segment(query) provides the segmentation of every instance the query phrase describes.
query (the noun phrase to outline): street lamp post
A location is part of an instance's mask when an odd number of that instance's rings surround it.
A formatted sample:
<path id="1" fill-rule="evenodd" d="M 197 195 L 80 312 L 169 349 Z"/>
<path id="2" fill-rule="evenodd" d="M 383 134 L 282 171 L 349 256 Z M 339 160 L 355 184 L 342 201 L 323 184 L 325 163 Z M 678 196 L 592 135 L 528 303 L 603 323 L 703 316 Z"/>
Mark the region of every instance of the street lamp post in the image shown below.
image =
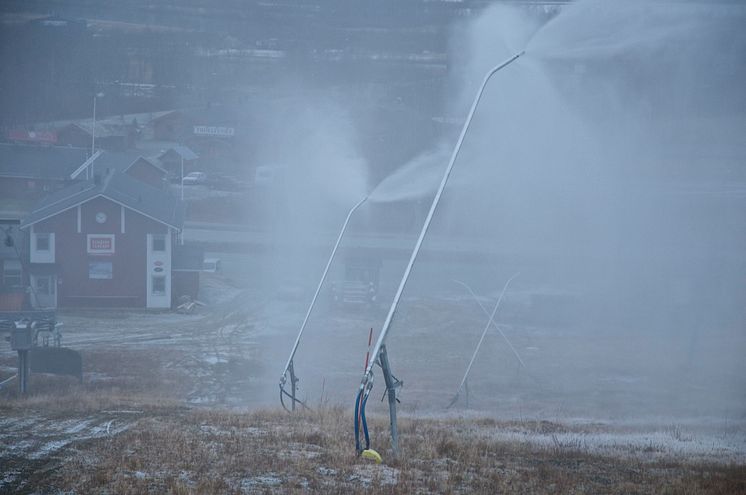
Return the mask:
<path id="1" fill-rule="evenodd" d="M 103 97 L 104 93 L 100 92 L 93 95 L 93 116 L 92 133 L 91 156 L 93 156 L 95 152 L 95 143 L 96 121 L 96 108 L 97 98 Z M 91 168 L 92 172 L 94 166 L 92 163 Z"/>
<path id="2" fill-rule="evenodd" d="M 180 178 L 181 176 L 180 185 L 181 200 L 183 203 L 184 199 L 184 186 L 183 182 L 184 178 L 184 158 L 182 153 L 178 153 L 180 154 Z"/>

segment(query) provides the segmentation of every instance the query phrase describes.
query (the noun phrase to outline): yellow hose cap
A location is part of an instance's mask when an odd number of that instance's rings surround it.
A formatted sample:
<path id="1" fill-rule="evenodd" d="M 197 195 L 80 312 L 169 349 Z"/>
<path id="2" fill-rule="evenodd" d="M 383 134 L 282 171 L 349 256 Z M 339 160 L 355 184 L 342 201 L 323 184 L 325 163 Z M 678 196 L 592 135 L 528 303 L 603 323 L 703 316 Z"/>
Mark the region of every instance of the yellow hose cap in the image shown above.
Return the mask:
<path id="1" fill-rule="evenodd" d="M 367 450 L 363 450 L 362 454 L 361 454 L 363 458 L 374 460 L 376 464 L 381 464 L 382 460 L 382 458 L 378 452 L 372 449 L 365 449 Z"/>

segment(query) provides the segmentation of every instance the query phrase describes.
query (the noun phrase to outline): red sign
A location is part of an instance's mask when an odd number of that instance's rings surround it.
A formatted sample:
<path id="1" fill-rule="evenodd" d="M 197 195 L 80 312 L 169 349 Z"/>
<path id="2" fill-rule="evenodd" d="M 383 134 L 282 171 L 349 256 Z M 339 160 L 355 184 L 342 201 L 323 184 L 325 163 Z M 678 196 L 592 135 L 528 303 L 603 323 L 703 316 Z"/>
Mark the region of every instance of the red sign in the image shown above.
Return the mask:
<path id="1" fill-rule="evenodd" d="M 34 131 L 12 130 L 8 132 L 8 136 L 9 140 L 18 141 L 40 143 L 53 144 L 57 143 L 57 136 L 55 132 L 51 131 Z"/>
<path id="2" fill-rule="evenodd" d="M 112 242 L 111 238 L 90 238 L 90 250 L 103 250 L 110 251 L 112 248 Z"/>
<path id="3" fill-rule="evenodd" d="M 91 235 L 89 234 L 87 238 L 88 240 L 87 250 L 89 254 L 113 254 L 115 251 L 115 237 L 111 234 L 101 234 Z"/>

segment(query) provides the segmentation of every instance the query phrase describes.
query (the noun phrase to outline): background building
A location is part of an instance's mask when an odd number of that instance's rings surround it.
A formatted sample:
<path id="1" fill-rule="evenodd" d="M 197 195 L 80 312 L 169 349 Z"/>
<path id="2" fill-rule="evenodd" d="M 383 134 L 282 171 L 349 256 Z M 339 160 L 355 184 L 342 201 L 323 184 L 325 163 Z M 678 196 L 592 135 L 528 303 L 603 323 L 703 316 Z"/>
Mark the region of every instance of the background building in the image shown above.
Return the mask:
<path id="1" fill-rule="evenodd" d="M 172 305 L 172 258 L 183 224 L 182 204 L 171 195 L 120 172 L 112 171 L 107 175 L 77 183 L 45 198 L 37 208 L 19 226 L 29 232 L 29 267 L 32 305 L 36 307 L 70 307 L 83 306 L 168 308 Z"/>

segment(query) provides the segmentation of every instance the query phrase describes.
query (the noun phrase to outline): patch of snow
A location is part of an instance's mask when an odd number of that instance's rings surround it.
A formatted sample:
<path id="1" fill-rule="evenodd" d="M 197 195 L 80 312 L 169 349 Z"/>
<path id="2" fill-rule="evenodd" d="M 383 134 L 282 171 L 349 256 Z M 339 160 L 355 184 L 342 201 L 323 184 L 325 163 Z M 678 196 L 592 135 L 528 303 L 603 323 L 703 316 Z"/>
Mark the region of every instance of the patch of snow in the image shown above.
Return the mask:
<path id="1" fill-rule="evenodd" d="M 4 486 L 13 483 L 17 479 L 21 472 L 17 470 L 11 470 L 4 473 L 2 479 L 0 479 L 0 489 Z"/>
<path id="2" fill-rule="evenodd" d="M 305 444 L 294 442 L 292 442 L 287 445 L 287 450 L 279 452 L 278 456 L 282 459 L 298 459 L 303 458 L 308 459 L 312 459 L 320 456 L 322 450 L 319 446 L 311 444 Z"/>
<path id="3" fill-rule="evenodd" d="M 355 466 L 353 474 L 348 477 L 347 481 L 358 483 L 366 488 L 376 484 L 380 486 L 391 486 L 397 484 L 400 470 L 384 465 L 377 465 L 367 464 Z"/>
<path id="4" fill-rule="evenodd" d="M 52 441 L 42 444 L 40 448 L 36 449 L 36 451 L 32 452 L 28 455 L 28 458 L 33 459 L 41 459 L 47 457 L 51 454 L 61 449 L 70 443 L 73 439 L 63 439 L 61 440 L 56 440 Z"/>
<path id="5" fill-rule="evenodd" d="M 670 427 L 655 431 L 625 432 L 579 432 L 575 431 L 539 432 L 524 430 L 501 430 L 490 433 L 491 437 L 500 441 L 529 443 L 551 449 L 580 451 L 595 454 L 629 457 L 641 460 L 655 461 L 666 458 L 679 457 L 715 462 L 746 462 L 746 435 L 742 434 L 738 435 L 734 434 L 726 438 L 681 429 L 680 427 Z"/>
<path id="6" fill-rule="evenodd" d="M 218 356 L 212 355 L 210 356 L 203 356 L 202 359 L 205 362 L 211 365 L 215 365 L 221 363 L 223 364 L 228 363 L 228 359 Z"/>
<path id="7" fill-rule="evenodd" d="M 240 488 L 243 493 L 254 493 L 258 489 L 264 487 L 274 487 L 282 485 L 282 480 L 274 473 L 269 473 L 267 474 L 241 480 L 240 484 Z"/>

